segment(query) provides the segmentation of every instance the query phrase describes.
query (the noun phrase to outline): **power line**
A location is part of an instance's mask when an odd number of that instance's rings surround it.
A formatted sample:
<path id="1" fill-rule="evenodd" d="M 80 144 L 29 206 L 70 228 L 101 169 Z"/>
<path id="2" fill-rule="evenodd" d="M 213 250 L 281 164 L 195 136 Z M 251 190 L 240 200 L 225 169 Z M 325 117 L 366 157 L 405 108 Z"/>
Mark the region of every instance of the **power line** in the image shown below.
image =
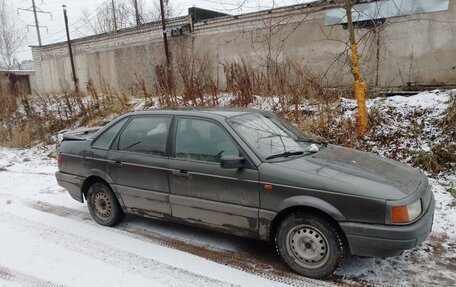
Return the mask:
<path id="1" fill-rule="evenodd" d="M 40 31 L 40 27 L 45 27 L 47 30 L 47 26 L 40 26 L 39 23 L 38 17 L 38 13 L 49 14 L 51 15 L 51 20 L 52 18 L 52 13 L 48 12 L 49 11 L 44 11 L 38 8 L 35 3 L 35 0 L 32 0 L 32 7 L 28 8 L 29 9 L 19 8 L 17 9 L 19 15 L 19 11 L 33 12 L 34 14 L 35 21 L 35 25 L 29 25 L 26 27 L 31 26 L 35 26 L 36 28 L 37 36 L 39 44 L 39 46 L 42 46 L 42 43 Z"/>
<path id="2" fill-rule="evenodd" d="M 84 22 L 82 24 L 71 30 L 72 33 L 76 32 L 76 31 L 81 33 L 80 29 L 85 26 L 89 24 L 91 20 L 92 20 L 98 16 L 98 10 L 106 8 L 103 6 L 107 6 L 106 7 L 110 5 L 109 2 L 104 2 L 103 4 L 96 8 L 86 16 L 87 20 L 82 18 L 68 26 L 71 28 L 77 25 L 82 22 Z M 42 39 L 46 40 L 49 39 L 65 31 L 65 28 L 64 28 L 48 36 Z M 54 41 L 58 41 L 66 37 L 65 35 L 53 40 Z"/>
<path id="3" fill-rule="evenodd" d="M 259 6 L 246 5 L 251 1 L 238 1 L 238 3 L 221 2 L 213 0 L 197 0 L 191 3 L 193 4 L 200 3 L 207 3 L 220 5 L 224 8 L 216 10 L 230 12 L 242 9 L 242 8 L 259 10 L 266 8 L 272 8 L 269 6 L 265 6 L 257 5 Z M 91 20 L 92 20 L 98 16 L 97 13 L 102 9 L 109 9 L 109 6 L 111 6 L 111 1 L 104 1 L 101 5 L 90 12 L 84 19 L 80 19 L 69 26 L 72 34 L 75 33 L 85 36 L 86 33 L 81 32 L 82 27 L 89 25 Z M 64 34 L 59 37 L 52 39 L 52 38 L 59 35 L 65 31 L 65 28 L 58 31 L 44 37 L 43 36 L 43 40 L 53 39 L 52 42 L 62 41 L 66 36 Z M 177 0 L 172 2 L 179 6 L 187 4 L 189 2 L 182 2 Z M 228 8 L 224 6 L 230 6 L 234 8 Z"/>

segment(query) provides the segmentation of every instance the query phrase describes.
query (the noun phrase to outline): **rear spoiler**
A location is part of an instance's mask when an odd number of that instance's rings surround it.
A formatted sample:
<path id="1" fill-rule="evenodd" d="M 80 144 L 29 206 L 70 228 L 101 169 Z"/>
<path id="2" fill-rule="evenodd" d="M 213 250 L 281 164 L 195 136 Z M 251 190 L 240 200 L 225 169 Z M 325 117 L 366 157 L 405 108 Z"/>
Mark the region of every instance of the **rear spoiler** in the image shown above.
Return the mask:
<path id="1" fill-rule="evenodd" d="M 62 141 L 84 141 L 88 139 L 88 138 L 102 128 L 100 127 L 97 127 L 93 128 L 82 128 L 72 131 L 67 132 L 63 134 Z"/>

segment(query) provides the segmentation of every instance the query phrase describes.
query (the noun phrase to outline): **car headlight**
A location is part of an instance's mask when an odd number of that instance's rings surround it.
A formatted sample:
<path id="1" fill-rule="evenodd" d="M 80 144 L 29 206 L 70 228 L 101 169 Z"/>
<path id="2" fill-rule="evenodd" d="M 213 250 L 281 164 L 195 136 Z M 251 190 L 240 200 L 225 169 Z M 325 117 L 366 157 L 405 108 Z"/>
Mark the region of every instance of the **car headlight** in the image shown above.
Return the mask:
<path id="1" fill-rule="evenodd" d="M 392 207 L 391 218 L 392 223 L 408 223 L 413 221 L 417 218 L 418 218 L 422 211 L 422 208 L 421 199 L 418 199 L 418 200 L 408 205 L 404 206 L 396 206 Z"/>

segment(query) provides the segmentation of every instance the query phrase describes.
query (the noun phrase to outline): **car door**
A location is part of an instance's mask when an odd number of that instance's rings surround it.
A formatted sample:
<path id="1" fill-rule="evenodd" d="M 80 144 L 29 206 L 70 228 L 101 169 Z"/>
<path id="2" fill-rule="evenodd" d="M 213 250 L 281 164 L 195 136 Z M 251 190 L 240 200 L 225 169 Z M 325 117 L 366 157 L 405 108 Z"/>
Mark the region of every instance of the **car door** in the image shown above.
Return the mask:
<path id="1" fill-rule="evenodd" d="M 113 146 L 109 151 L 107 156 L 108 164 L 107 172 L 113 182 L 113 186 L 120 195 L 124 205 L 129 212 L 145 216 L 160 217 L 171 215 L 171 211 L 169 199 L 168 170 L 168 159 L 166 152 L 169 130 L 172 120 L 172 116 L 162 115 L 149 115 L 145 116 L 137 116 L 133 117 L 120 134 Z"/>
<path id="2" fill-rule="evenodd" d="M 225 169 L 220 167 L 220 160 L 222 156 L 243 156 L 244 154 L 227 130 L 218 122 L 210 119 L 190 117 L 178 117 L 174 127 L 173 150 L 169 165 L 171 170 L 169 180 L 171 193 L 170 198 L 173 216 L 185 220 L 210 226 L 219 229 L 231 230 L 241 235 L 256 237 L 258 233 L 259 188 L 258 179 L 258 170 L 247 159 L 245 168 L 238 169 Z"/>

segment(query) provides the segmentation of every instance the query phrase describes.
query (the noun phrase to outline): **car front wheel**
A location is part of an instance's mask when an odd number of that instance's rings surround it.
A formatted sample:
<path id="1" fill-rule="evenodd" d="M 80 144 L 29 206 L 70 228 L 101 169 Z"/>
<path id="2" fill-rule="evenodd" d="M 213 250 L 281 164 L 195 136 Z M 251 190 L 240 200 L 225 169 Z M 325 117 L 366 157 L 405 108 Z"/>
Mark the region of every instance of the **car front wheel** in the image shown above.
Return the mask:
<path id="1" fill-rule="evenodd" d="M 292 214 L 283 220 L 278 228 L 275 239 L 276 248 L 279 254 L 287 265 L 296 272 L 301 275 L 312 278 L 323 279 L 332 275 L 339 267 L 342 263 L 344 259 L 346 251 L 346 244 L 341 233 L 332 222 L 317 214 L 301 212 L 297 212 Z"/>
<path id="2" fill-rule="evenodd" d="M 89 189 L 87 195 L 87 200 L 89 211 L 94 220 L 98 223 L 105 226 L 114 226 L 121 222 L 125 215 L 122 210 L 118 202 L 116 197 L 112 191 L 110 187 L 103 183 L 97 182 L 92 185 Z"/>

